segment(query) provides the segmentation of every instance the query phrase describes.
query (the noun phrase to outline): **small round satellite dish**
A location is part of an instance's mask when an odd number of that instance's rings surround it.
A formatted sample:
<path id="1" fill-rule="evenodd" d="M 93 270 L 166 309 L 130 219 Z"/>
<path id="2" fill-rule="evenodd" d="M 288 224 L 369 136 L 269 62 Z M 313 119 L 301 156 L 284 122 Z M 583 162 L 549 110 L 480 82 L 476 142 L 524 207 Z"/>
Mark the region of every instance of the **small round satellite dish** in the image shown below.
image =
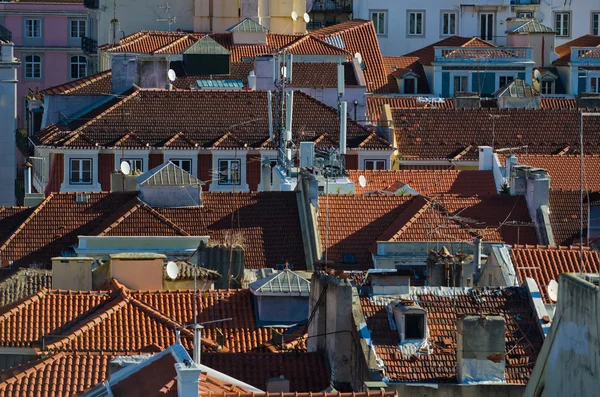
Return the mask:
<path id="1" fill-rule="evenodd" d="M 534 72 L 534 79 L 539 83 L 541 80 L 542 76 L 539 70 L 537 68 Z"/>
<path id="2" fill-rule="evenodd" d="M 298 17 L 298 13 L 296 11 L 292 11 L 291 16 L 291 17 L 293 21 L 297 21 Z"/>
<path id="3" fill-rule="evenodd" d="M 125 175 L 129 175 L 131 172 L 131 168 L 130 164 L 126 161 L 122 161 L 120 167 L 121 172 Z"/>
<path id="4" fill-rule="evenodd" d="M 177 265 L 174 261 L 169 261 L 166 266 L 166 272 L 169 278 L 173 280 L 177 279 L 179 270 Z"/>
<path id="5" fill-rule="evenodd" d="M 306 13 L 304 13 L 303 17 L 305 22 L 308 23 L 310 22 L 310 18 L 308 14 Z"/>
<path id="6" fill-rule="evenodd" d="M 555 280 L 551 280 L 548 285 L 547 288 L 548 292 L 548 296 L 551 301 L 556 303 L 558 296 L 558 289 L 559 285 Z"/>
<path id="7" fill-rule="evenodd" d="M 173 69 L 169 69 L 168 72 L 168 79 L 172 82 L 174 82 L 175 81 L 177 76 L 176 75 L 175 71 Z"/>
<path id="8" fill-rule="evenodd" d="M 360 53 L 358 52 L 357 53 L 356 52 L 354 56 L 361 64 L 362 62 L 362 57 Z"/>
<path id="9" fill-rule="evenodd" d="M 362 188 L 366 187 L 367 183 L 366 179 L 364 175 L 360 175 L 358 179 L 359 184 Z"/>

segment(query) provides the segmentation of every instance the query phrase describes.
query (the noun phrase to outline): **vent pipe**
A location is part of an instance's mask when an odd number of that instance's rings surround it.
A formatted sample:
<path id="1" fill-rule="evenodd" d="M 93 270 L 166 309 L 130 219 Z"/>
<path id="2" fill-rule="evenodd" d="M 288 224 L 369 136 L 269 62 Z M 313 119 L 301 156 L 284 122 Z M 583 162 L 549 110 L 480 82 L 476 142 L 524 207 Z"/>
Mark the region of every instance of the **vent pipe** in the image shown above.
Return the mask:
<path id="1" fill-rule="evenodd" d="M 268 90 L 267 94 L 268 102 L 268 108 L 269 128 L 269 133 L 270 139 L 272 142 L 274 138 L 273 133 L 273 119 L 272 98 L 272 92 Z"/>
<path id="2" fill-rule="evenodd" d="M 194 339 L 193 356 L 193 360 L 195 364 L 200 365 L 201 361 L 201 331 L 203 328 L 203 326 L 199 324 L 194 324 Z"/>
<path id="3" fill-rule="evenodd" d="M 255 91 L 257 86 L 257 78 L 255 73 L 254 70 L 251 70 L 249 75 L 248 78 L 248 83 L 249 89 Z"/>
<path id="4" fill-rule="evenodd" d="M 287 98 L 286 107 L 286 118 L 285 122 L 286 132 L 286 141 L 291 141 L 292 139 L 292 126 L 293 104 L 293 91 L 290 91 L 286 93 Z"/>
<path id="5" fill-rule="evenodd" d="M 24 164 L 25 171 L 24 176 L 25 174 L 25 179 L 24 183 L 25 187 L 25 194 L 31 194 L 32 192 L 32 165 L 28 162 L 26 162 L 25 166 Z"/>
<path id="6" fill-rule="evenodd" d="M 342 63 L 338 63 L 337 68 L 337 84 L 338 98 L 340 98 L 344 95 L 345 91 L 345 81 L 344 66 Z"/>
<path id="7" fill-rule="evenodd" d="M 347 102 L 344 101 L 340 103 L 340 138 L 339 142 L 340 148 L 340 153 L 346 155 L 346 144 L 347 122 Z"/>

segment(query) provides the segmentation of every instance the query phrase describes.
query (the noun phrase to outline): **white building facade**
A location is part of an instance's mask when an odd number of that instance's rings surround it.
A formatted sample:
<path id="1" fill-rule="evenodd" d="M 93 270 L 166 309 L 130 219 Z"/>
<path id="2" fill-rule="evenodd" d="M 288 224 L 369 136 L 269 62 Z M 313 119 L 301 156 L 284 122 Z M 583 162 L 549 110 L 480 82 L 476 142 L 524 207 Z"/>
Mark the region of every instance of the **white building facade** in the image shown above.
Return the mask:
<path id="1" fill-rule="evenodd" d="M 443 0 L 429 1 L 409 0 L 401 1 L 379 0 L 353 0 L 353 18 L 373 20 L 377 32 L 382 53 L 388 56 L 397 56 L 409 53 L 454 35 L 466 37 L 478 37 L 498 45 L 506 45 L 507 17 L 537 18 L 541 23 L 557 30 L 556 46 L 563 44 L 575 38 L 588 34 L 600 35 L 600 0 L 585 0 L 574 2 L 570 0 L 470 0 L 466 3 L 459 0 Z"/>
<path id="2" fill-rule="evenodd" d="M 0 192 L 0 206 L 11 206 L 16 204 L 15 191 L 15 184 L 17 168 L 16 149 L 17 92 L 17 69 L 20 63 L 14 56 L 14 47 L 12 42 L 8 42 L 2 41 L 0 45 L 0 124 L 0 184 L 2 188 Z"/>

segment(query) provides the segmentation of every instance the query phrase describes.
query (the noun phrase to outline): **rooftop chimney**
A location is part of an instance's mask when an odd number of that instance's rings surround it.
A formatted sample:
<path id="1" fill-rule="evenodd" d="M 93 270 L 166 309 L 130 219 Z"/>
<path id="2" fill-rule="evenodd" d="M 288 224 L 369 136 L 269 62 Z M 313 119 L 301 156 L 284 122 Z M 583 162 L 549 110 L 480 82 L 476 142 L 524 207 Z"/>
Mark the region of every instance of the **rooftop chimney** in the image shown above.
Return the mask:
<path id="1" fill-rule="evenodd" d="M 201 368 L 194 363 L 176 363 L 175 367 L 177 374 L 177 393 L 178 397 L 197 397 L 199 392 L 199 380 L 201 373 Z"/>
<path id="2" fill-rule="evenodd" d="M 257 78 L 255 74 L 254 70 L 251 70 L 249 75 L 248 78 L 248 85 L 249 89 L 255 91 L 257 87 Z"/>
<path id="3" fill-rule="evenodd" d="M 340 148 L 340 153 L 346 155 L 346 146 L 347 124 L 347 102 L 344 101 L 340 103 L 340 138 L 339 142 Z"/>
<path id="4" fill-rule="evenodd" d="M 600 94 L 598 93 L 583 93 L 580 95 L 579 102 L 579 108 L 582 109 L 600 109 Z"/>
<path id="5" fill-rule="evenodd" d="M 194 338 L 193 359 L 195 364 L 200 365 L 201 359 L 201 331 L 203 328 L 203 326 L 198 324 L 194 324 Z"/>
<path id="6" fill-rule="evenodd" d="M 485 316 L 469 315 L 458 319 L 457 326 L 457 383 L 505 382 L 505 321 L 504 317 L 496 315 Z"/>
<path id="7" fill-rule="evenodd" d="M 481 105 L 480 98 L 478 94 L 474 92 L 457 92 L 454 99 L 455 107 L 457 109 L 479 109 Z"/>
<path id="8" fill-rule="evenodd" d="M 488 171 L 493 170 L 493 157 L 494 155 L 493 148 L 489 146 L 479 146 L 479 171 Z"/>

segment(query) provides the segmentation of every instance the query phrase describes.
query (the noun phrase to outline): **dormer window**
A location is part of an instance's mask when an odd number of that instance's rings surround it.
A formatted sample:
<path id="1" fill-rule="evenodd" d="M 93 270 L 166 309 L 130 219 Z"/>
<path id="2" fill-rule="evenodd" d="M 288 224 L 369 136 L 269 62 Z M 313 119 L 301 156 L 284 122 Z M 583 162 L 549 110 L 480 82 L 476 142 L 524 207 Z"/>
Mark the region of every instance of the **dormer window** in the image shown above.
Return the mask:
<path id="1" fill-rule="evenodd" d="M 404 89 L 403 93 L 406 94 L 416 94 L 417 92 L 417 82 L 416 78 L 412 77 L 408 77 L 403 79 L 404 81 Z"/>
<path id="2" fill-rule="evenodd" d="M 425 315 L 421 313 L 414 314 L 405 314 L 405 326 L 404 333 L 406 339 L 425 339 Z"/>
<path id="3" fill-rule="evenodd" d="M 352 253 L 344 253 L 343 256 L 343 263 L 349 263 L 347 264 L 355 263 L 355 255 Z"/>
<path id="4" fill-rule="evenodd" d="M 542 80 L 540 86 L 540 88 L 541 94 L 546 95 L 550 95 L 555 93 L 555 84 L 554 80 L 547 79 L 549 80 Z"/>
<path id="5" fill-rule="evenodd" d="M 392 307 L 395 324 L 400 339 L 400 343 L 408 343 L 416 341 L 422 341 L 427 339 L 427 312 L 421 307 L 411 302 L 401 302 Z"/>

